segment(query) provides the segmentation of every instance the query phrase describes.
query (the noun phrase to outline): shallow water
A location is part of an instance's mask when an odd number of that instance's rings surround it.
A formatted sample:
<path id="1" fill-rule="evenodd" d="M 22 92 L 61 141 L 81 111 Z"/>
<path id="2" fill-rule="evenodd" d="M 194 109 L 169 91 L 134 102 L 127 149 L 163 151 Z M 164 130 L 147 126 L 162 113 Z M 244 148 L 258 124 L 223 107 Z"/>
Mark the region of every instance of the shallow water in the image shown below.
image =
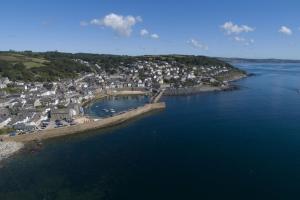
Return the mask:
<path id="1" fill-rule="evenodd" d="M 114 128 L 52 140 L 45 142 L 42 150 L 35 153 L 23 152 L 6 161 L 0 172 L 0 199 L 139 199 L 298 199 L 300 195 L 299 187 L 300 183 L 300 78 L 300 66 L 295 64 L 252 64 L 240 66 L 246 70 L 257 75 L 237 82 L 241 89 L 229 92 L 208 93 L 185 97 L 169 97 L 164 99 L 167 103 L 167 109 L 161 112 L 150 114 Z"/>

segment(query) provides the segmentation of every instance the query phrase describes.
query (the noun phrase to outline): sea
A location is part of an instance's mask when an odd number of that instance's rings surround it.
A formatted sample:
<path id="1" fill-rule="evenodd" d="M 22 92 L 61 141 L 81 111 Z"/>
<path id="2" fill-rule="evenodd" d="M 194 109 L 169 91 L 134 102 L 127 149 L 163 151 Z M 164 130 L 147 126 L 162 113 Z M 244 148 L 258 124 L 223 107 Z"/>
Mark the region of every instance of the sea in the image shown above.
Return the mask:
<path id="1" fill-rule="evenodd" d="M 0 170 L 0 200 L 7 200 L 100 200 L 149 200 L 238 199 L 273 199 L 300 199 L 300 64 L 288 64 L 244 63 L 235 65 L 255 75 L 233 83 L 240 89 L 231 91 L 203 93 L 187 96 L 162 97 L 168 107 L 164 110 L 148 114 L 115 127 L 44 141 L 39 149 L 29 145 L 24 150 L 1 163 Z M 123 109 L 129 109 L 145 102 L 145 98 L 119 98 L 112 101 L 97 102 L 90 106 L 90 113 L 95 116 L 103 117 L 103 109 L 114 109 L 119 112 Z"/>

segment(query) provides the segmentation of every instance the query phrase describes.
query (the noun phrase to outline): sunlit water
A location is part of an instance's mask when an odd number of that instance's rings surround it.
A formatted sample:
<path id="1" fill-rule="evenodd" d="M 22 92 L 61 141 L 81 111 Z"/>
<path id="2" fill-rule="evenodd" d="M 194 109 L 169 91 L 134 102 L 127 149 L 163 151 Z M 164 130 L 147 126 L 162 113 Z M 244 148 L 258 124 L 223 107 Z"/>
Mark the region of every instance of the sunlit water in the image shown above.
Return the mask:
<path id="1" fill-rule="evenodd" d="M 33 153 L 24 152 L 6 161 L 0 172 L 0 199 L 110 199 L 128 199 L 132 200 L 159 199 L 300 199 L 300 65 L 290 64 L 280 65 L 268 64 L 242 65 L 246 71 L 258 74 L 235 83 L 240 86 L 240 90 L 228 92 L 208 93 L 185 97 L 169 97 L 164 99 L 167 104 L 167 110 L 147 115 L 112 129 L 103 130 L 52 140 L 45 142 L 41 151 Z"/>

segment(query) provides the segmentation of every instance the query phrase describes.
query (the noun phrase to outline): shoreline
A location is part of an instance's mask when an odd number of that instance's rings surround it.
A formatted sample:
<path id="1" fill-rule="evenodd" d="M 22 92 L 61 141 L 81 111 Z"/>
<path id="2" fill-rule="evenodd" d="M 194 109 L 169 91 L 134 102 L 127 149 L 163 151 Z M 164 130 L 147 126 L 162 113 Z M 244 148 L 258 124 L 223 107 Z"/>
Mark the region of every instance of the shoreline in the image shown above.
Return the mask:
<path id="1" fill-rule="evenodd" d="M 161 110 L 166 108 L 166 104 L 163 102 L 159 103 L 154 103 L 146 104 L 137 108 L 117 114 L 117 115 L 102 119 L 90 119 L 86 117 L 83 117 L 77 120 L 82 121 L 78 124 L 73 126 L 64 127 L 55 129 L 55 128 L 29 134 L 22 135 L 18 135 L 13 137 L 6 135 L 0 135 L 1 142 L 0 143 L 0 162 L 16 153 L 23 148 L 25 144 L 29 142 L 38 140 L 42 140 L 76 134 L 92 130 L 102 129 L 118 125 L 125 122 L 138 117 L 147 113 L 157 110 Z M 163 96 L 175 96 L 182 95 L 186 96 L 195 94 L 200 93 L 207 92 L 226 91 L 236 89 L 236 86 L 229 84 L 232 82 L 240 80 L 244 78 L 248 77 L 248 75 L 238 75 L 228 80 L 228 84 L 224 87 L 202 86 L 198 86 L 187 88 L 182 88 L 172 89 L 168 91 L 168 89 L 164 92 Z M 98 100 L 100 100 L 109 96 L 115 96 L 138 95 L 148 95 L 150 91 L 125 90 L 121 91 L 116 90 L 112 91 L 107 91 L 105 94 L 101 93 L 96 94 L 94 98 L 89 99 L 81 104 L 84 107 Z"/>
<path id="2" fill-rule="evenodd" d="M 12 137 L 7 136 L 2 138 L 4 142 L 10 141 L 17 142 L 25 143 L 36 140 L 43 140 L 58 137 L 75 134 L 85 132 L 85 131 L 101 129 L 109 127 L 120 124 L 147 113 L 157 110 L 161 110 L 166 108 L 166 104 L 164 102 L 162 103 L 145 104 L 145 105 L 129 111 L 110 117 L 94 121 L 91 121 L 76 125 L 54 129 L 45 130 L 40 132 L 29 134 L 19 135 Z"/>
<path id="3" fill-rule="evenodd" d="M 92 119 L 84 116 L 76 119 L 79 123 L 77 125 L 50 129 L 23 135 L 19 135 L 12 137 L 8 135 L 0 135 L 0 162 L 8 158 L 13 155 L 19 151 L 28 143 L 34 141 L 38 141 L 58 137 L 81 133 L 86 131 L 93 130 L 108 128 L 117 125 L 153 111 L 165 109 L 166 106 L 164 102 L 160 103 L 146 104 L 142 106 L 120 113 L 114 116 L 109 117 L 102 119 Z M 114 90 L 116 91 L 110 91 L 105 94 L 100 93 L 96 94 L 94 98 L 89 99 L 80 105 L 84 107 L 98 100 L 100 100 L 109 96 L 115 96 L 138 95 L 147 95 L 150 93 L 146 91 L 129 91 L 131 90 L 120 91 Z"/>
<path id="4" fill-rule="evenodd" d="M 201 85 L 203 86 L 197 86 L 181 88 L 168 89 L 165 91 L 164 96 L 186 96 L 200 93 L 211 92 L 222 91 L 227 89 L 227 87 L 216 87 Z"/>
<path id="5" fill-rule="evenodd" d="M 20 142 L 8 141 L 4 141 L 0 142 L 0 163 L 3 160 L 8 158 L 16 153 L 24 147 L 24 144 Z"/>
<path id="6" fill-rule="evenodd" d="M 237 75 L 227 80 L 228 84 L 229 85 L 223 86 L 217 86 L 201 85 L 189 87 L 182 88 L 166 89 L 165 93 L 164 91 L 164 96 L 185 96 L 203 93 L 208 92 L 230 91 L 237 89 L 238 87 L 230 83 L 249 77 L 249 75 L 245 74 L 241 74 L 243 75 Z"/>

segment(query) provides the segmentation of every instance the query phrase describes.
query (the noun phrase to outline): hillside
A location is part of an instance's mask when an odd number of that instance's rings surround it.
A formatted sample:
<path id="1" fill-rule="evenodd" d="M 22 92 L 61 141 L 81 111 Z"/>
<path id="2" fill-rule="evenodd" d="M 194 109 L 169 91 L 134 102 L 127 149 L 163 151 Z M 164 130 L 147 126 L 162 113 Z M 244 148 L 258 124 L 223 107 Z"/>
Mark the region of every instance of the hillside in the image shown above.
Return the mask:
<path id="1" fill-rule="evenodd" d="M 87 68 L 86 66 L 74 61 L 71 59 L 63 56 L 59 56 L 58 57 L 59 53 L 55 53 L 54 56 L 50 53 L 43 53 L 21 52 L 0 52 L 0 76 L 7 77 L 11 80 L 16 81 L 14 80 L 33 81 L 41 81 L 39 82 L 57 80 L 63 78 L 72 78 L 77 76 L 77 73 L 84 72 L 90 72 L 92 68 Z"/>
<path id="2" fill-rule="evenodd" d="M 55 52 L 35 53 L 30 51 L 25 52 L 0 52 L 0 76 L 7 77 L 11 80 L 22 80 L 27 82 L 38 81 L 42 82 L 47 81 L 54 81 L 64 79 L 77 77 L 80 73 L 91 72 L 99 72 L 102 70 L 109 74 L 113 74 L 119 71 L 119 66 L 130 66 L 137 62 L 146 61 L 159 63 L 157 62 L 179 63 L 183 68 L 196 67 L 224 66 L 228 68 L 233 72 L 244 73 L 231 65 L 223 61 L 213 58 L 202 56 L 169 55 L 155 56 L 124 56 L 110 55 L 90 54 L 80 53 L 76 54 Z"/>

